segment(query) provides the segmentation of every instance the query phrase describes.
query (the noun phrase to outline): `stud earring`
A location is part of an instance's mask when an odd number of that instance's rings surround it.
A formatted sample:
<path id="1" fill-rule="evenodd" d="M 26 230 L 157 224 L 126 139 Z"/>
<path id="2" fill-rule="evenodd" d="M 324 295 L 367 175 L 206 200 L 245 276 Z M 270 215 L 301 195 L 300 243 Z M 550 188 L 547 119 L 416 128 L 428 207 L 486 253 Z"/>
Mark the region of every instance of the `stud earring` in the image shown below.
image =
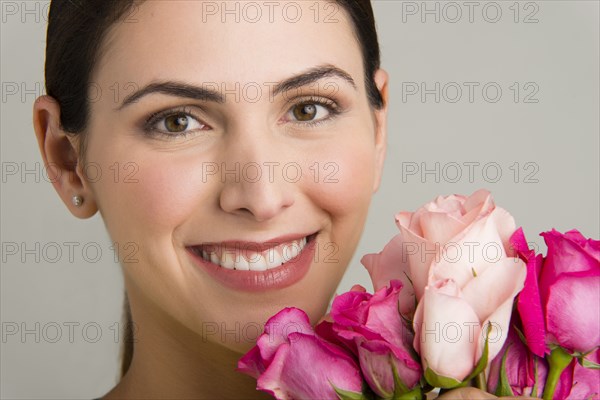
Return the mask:
<path id="1" fill-rule="evenodd" d="M 74 206 L 79 207 L 83 202 L 83 197 L 82 197 L 78 195 L 74 195 L 72 198 L 72 202 Z"/>

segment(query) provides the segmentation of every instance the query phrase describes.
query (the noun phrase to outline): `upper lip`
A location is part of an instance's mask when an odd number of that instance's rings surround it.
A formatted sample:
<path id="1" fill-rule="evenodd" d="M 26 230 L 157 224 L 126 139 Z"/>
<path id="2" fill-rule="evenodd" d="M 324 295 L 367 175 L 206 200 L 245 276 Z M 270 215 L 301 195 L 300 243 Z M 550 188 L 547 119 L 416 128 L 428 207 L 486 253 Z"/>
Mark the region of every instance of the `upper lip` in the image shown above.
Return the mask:
<path id="1" fill-rule="evenodd" d="M 310 233 L 295 233 L 283 235 L 273 238 L 264 242 L 258 242 L 239 240 L 231 240 L 220 242 L 207 242 L 187 247 L 199 247 L 204 250 L 213 247 L 237 249 L 250 249 L 259 252 L 263 252 L 263 251 L 279 245 L 285 243 L 291 242 L 295 240 L 299 240 L 305 237 L 311 237 L 319 231 L 317 231 Z"/>

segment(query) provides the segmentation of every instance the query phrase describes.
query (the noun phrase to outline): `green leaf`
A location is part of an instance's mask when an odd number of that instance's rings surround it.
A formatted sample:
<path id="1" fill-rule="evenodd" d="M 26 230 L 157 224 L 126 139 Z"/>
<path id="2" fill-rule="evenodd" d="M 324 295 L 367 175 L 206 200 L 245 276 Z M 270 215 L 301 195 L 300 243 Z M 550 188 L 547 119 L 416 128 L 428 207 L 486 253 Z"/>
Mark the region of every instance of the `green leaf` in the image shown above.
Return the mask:
<path id="1" fill-rule="evenodd" d="M 538 397 L 538 366 L 539 358 L 536 356 L 534 356 L 534 377 L 535 375 L 534 385 L 531 391 L 530 397 Z"/>
<path id="2" fill-rule="evenodd" d="M 579 364 L 586 368 L 593 369 L 600 369 L 600 364 L 594 362 L 589 360 L 582 356 L 583 357 L 579 357 L 578 360 Z"/>
<path id="3" fill-rule="evenodd" d="M 330 382 L 330 383 L 334 389 L 340 400 L 367 400 L 367 397 L 364 396 L 363 393 L 349 391 L 338 388 Z"/>
<path id="4" fill-rule="evenodd" d="M 512 328 L 517 332 L 518 336 L 523 344 L 527 345 L 527 341 L 524 334 L 523 333 L 516 325 L 513 325 Z"/>
<path id="5" fill-rule="evenodd" d="M 437 375 L 436 373 L 429 368 L 425 370 L 424 376 L 428 383 L 435 387 L 446 388 L 451 389 L 449 388 L 454 388 L 460 386 L 463 382 L 460 381 L 453 378 L 445 377 Z"/>
<path id="6" fill-rule="evenodd" d="M 498 385 L 494 394 L 499 397 L 510 396 L 514 396 L 514 393 L 508 381 L 506 370 L 506 361 L 510 345 L 507 347 L 502 359 L 500 370 L 500 375 Z"/>
<path id="7" fill-rule="evenodd" d="M 393 398 L 396 399 L 398 395 L 399 396 L 410 391 L 409 390 L 408 388 L 403 382 L 399 376 L 398 373 L 395 363 L 392 360 L 391 364 L 393 372 L 394 385 L 395 385 Z"/>
<path id="8" fill-rule="evenodd" d="M 393 399 L 396 400 L 419 400 L 423 399 L 423 395 L 421 391 L 420 387 L 416 387 L 415 389 L 409 392 L 407 392 L 399 396 L 394 396 Z"/>
<path id="9" fill-rule="evenodd" d="M 467 382 L 473 379 L 478 375 L 486 368 L 488 359 L 489 347 L 489 335 L 492 328 L 491 322 L 488 322 L 486 336 L 483 353 L 475 368 L 472 372 L 463 382 Z"/>
<path id="10" fill-rule="evenodd" d="M 395 363 L 391 363 L 392 367 L 395 387 L 394 393 L 392 399 L 395 400 L 421 400 L 423 397 L 421 389 L 418 385 L 412 390 L 409 389 L 400 378 Z"/>

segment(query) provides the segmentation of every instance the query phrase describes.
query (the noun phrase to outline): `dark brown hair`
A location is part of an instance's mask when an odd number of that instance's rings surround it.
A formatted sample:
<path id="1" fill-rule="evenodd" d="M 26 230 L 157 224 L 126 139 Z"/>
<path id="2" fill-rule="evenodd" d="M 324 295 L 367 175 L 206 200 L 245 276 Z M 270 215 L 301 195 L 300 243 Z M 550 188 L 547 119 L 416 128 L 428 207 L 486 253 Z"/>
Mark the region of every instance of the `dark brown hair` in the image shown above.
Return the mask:
<path id="1" fill-rule="evenodd" d="M 45 68 L 46 93 L 58 101 L 61 108 L 60 123 L 63 130 L 68 133 L 80 136 L 80 156 L 85 157 L 85 131 L 89 116 L 90 103 L 87 96 L 94 67 L 101 56 L 102 45 L 108 31 L 113 25 L 122 19 L 143 0 L 52 0 L 49 11 L 47 33 Z M 374 74 L 380 66 L 380 53 L 373 12 L 370 0 L 335 0 L 349 15 L 354 27 L 354 31 L 361 48 L 365 73 L 364 79 L 369 101 L 372 107 L 379 109 L 385 104 L 374 82 Z M 122 352 L 121 376 L 125 375 L 130 365 L 133 354 L 133 333 L 131 315 L 127 294 L 125 292 L 124 305 L 125 334 Z"/>

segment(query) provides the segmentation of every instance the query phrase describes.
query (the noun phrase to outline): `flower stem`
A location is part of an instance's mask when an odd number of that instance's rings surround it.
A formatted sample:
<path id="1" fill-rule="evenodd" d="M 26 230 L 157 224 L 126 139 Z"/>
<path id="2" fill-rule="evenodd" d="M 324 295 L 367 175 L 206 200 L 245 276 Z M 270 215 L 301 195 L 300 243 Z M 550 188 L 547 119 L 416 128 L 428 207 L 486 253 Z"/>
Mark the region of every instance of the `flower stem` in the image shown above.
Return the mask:
<path id="1" fill-rule="evenodd" d="M 563 371 L 571 362 L 573 358 L 570 354 L 560 347 L 557 347 L 551 351 L 550 355 L 547 359 L 550 367 L 546 381 L 543 396 L 543 400 L 552 400 L 560 377 Z"/>
<path id="2" fill-rule="evenodd" d="M 485 372 L 483 371 L 475 377 L 475 384 L 477 388 L 483 391 L 487 391 L 487 385 L 485 376 Z"/>

